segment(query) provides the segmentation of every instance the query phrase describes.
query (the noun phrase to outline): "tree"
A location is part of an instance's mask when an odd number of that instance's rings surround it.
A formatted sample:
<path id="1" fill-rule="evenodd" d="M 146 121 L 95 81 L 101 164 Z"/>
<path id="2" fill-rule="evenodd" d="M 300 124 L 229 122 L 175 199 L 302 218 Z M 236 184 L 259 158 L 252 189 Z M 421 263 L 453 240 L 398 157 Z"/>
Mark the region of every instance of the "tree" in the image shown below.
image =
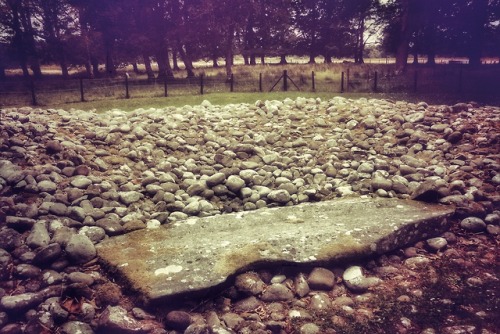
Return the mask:
<path id="1" fill-rule="evenodd" d="M 66 1 L 60 0 L 46 0 L 38 2 L 39 13 L 42 23 L 41 36 L 45 41 L 47 45 L 47 58 L 59 62 L 62 72 L 63 77 L 68 77 L 68 41 L 71 39 L 75 32 L 77 27 L 76 20 L 76 14 Z"/>
<path id="2" fill-rule="evenodd" d="M 41 78 L 42 74 L 40 66 L 39 51 L 36 42 L 36 37 L 38 26 L 33 17 L 34 6 L 30 2 L 21 0 L 2 0 L 0 4 L 1 15 L 0 19 L 2 27 L 6 37 L 5 38 L 15 51 L 15 55 L 19 62 L 25 77 L 29 76 L 29 68 L 30 66 L 35 76 Z"/>

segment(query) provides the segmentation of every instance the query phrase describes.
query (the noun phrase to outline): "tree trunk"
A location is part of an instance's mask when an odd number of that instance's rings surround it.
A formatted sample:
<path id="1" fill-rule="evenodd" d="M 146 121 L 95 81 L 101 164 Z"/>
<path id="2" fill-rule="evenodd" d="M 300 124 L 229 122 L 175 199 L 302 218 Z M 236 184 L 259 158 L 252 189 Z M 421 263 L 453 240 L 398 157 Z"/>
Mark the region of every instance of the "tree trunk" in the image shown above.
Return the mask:
<path id="1" fill-rule="evenodd" d="M 108 44 L 106 47 L 106 59 L 105 64 L 106 72 L 108 76 L 112 77 L 116 76 L 116 69 L 113 57 L 113 51 L 111 45 Z"/>
<path id="2" fill-rule="evenodd" d="M 471 44 L 469 48 L 469 65 L 474 67 L 481 65 L 481 58 L 483 49 L 485 30 L 485 26 L 488 20 L 488 0 L 477 0 L 472 2 L 471 1 L 472 10 L 470 15 L 472 23 L 471 34 L 472 38 L 471 40 Z"/>
<path id="3" fill-rule="evenodd" d="M 250 64 L 248 55 L 245 53 L 243 54 L 244 64 L 244 65 L 248 65 Z"/>
<path id="4" fill-rule="evenodd" d="M 42 74 L 41 67 L 38 59 L 34 59 L 32 65 L 31 63 L 31 68 L 33 72 L 35 78 L 39 79 L 42 78 L 43 75 Z"/>
<path id="5" fill-rule="evenodd" d="M 429 51 L 427 55 L 427 65 L 433 66 L 437 64 L 436 63 L 435 59 L 436 55 L 434 50 L 430 51 Z"/>
<path id="6" fill-rule="evenodd" d="M 99 78 L 100 76 L 99 66 L 99 62 L 97 58 L 96 57 L 92 57 L 91 60 L 91 62 L 93 70 L 93 77 L 95 78 Z"/>
<path id="7" fill-rule="evenodd" d="M 136 74 L 140 74 L 139 73 L 138 65 L 136 61 L 135 60 L 132 64 L 134 73 Z"/>
<path id="8" fill-rule="evenodd" d="M 60 45 L 59 62 L 61 69 L 63 78 L 65 78 L 65 79 L 69 77 L 69 73 L 64 50 L 64 46 L 62 45 Z"/>
<path id="9" fill-rule="evenodd" d="M 401 23 L 400 40 L 397 48 L 396 55 L 396 72 L 404 72 L 406 68 L 408 58 L 409 50 L 409 41 L 411 33 L 409 23 L 409 18 L 410 12 L 409 8 L 410 4 L 410 0 L 400 0 L 402 6 L 401 19 Z"/>
<path id="10" fill-rule="evenodd" d="M 226 72 L 226 80 L 229 82 L 231 79 L 233 72 L 232 73 L 233 59 L 233 42 L 235 30 L 235 24 L 231 23 L 228 28 L 227 38 L 226 43 L 226 56 L 225 54 L 226 62 L 226 66 L 225 64 Z"/>
<path id="11" fill-rule="evenodd" d="M 330 54 L 326 54 L 324 57 L 324 63 L 327 64 L 331 64 L 332 62 L 332 56 Z"/>
<path id="12" fill-rule="evenodd" d="M 256 65 L 256 57 L 255 53 L 251 53 L 250 55 L 249 64 L 252 65 Z"/>
<path id="13" fill-rule="evenodd" d="M 69 77 L 69 73 L 65 59 L 64 58 L 60 60 L 60 65 L 62 73 L 63 78 L 65 78 L 65 79 Z"/>
<path id="14" fill-rule="evenodd" d="M 418 52 L 416 51 L 414 51 L 413 56 L 413 63 L 414 65 L 418 65 L 419 61 L 418 63 Z"/>
<path id="15" fill-rule="evenodd" d="M 93 76 L 92 72 L 92 68 L 90 62 L 86 61 L 88 62 L 85 62 L 84 67 L 85 65 L 85 69 L 86 77 L 88 78 L 92 78 Z"/>
<path id="16" fill-rule="evenodd" d="M 284 65 L 288 64 L 286 57 L 285 53 L 284 55 L 283 53 L 280 57 L 280 65 Z"/>
<path id="17" fill-rule="evenodd" d="M 365 44 L 364 42 L 365 22 L 365 17 L 361 17 L 359 21 L 358 29 L 357 33 L 356 52 L 355 50 L 356 55 L 355 56 L 355 63 L 359 64 L 363 64 L 364 62 L 364 55 L 363 57 Z"/>
<path id="18" fill-rule="evenodd" d="M 314 64 L 316 63 L 315 59 L 316 55 L 316 35 L 314 31 L 313 34 L 311 38 L 309 54 L 309 64 Z"/>
<path id="19" fill-rule="evenodd" d="M 145 69 L 147 74 L 148 80 L 151 80 L 155 78 L 154 73 L 152 68 L 150 59 L 149 55 L 145 52 L 143 52 L 143 60 L 145 65 Z"/>
<path id="20" fill-rule="evenodd" d="M 178 53 L 176 48 L 175 47 L 172 51 L 173 68 L 173 70 L 177 70 L 176 71 L 180 70 L 180 67 L 178 65 Z"/>
<path id="21" fill-rule="evenodd" d="M 216 54 L 213 54 L 212 57 L 212 63 L 214 68 L 218 68 L 219 66 L 218 62 L 218 58 Z"/>
<path id="22" fill-rule="evenodd" d="M 188 54 L 184 49 L 180 41 L 180 39 L 177 40 L 178 49 L 177 49 L 181 58 L 183 62 L 184 63 L 188 78 L 191 78 L 195 76 L 194 72 L 194 68 L 192 64 L 192 62 Z"/>
<path id="23" fill-rule="evenodd" d="M 263 55 L 260 56 L 261 64 L 262 65 L 266 64 L 265 63 L 265 56 Z"/>
<path id="24" fill-rule="evenodd" d="M 27 52 L 26 47 L 24 41 L 23 32 L 21 27 L 20 12 L 20 3 L 11 3 L 12 19 L 12 29 L 14 33 L 12 44 L 16 52 L 20 67 L 21 67 L 24 77 L 28 78 L 30 75 L 28 67 Z"/>
<path id="25" fill-rule="evenodd" d="M 158 74 L 158 78 L 162 79 L 166 77 L 168 78 L 172 78 L 174 76 L 173 73 L 170 63 L 169 57 L 168 50 L 167 46 L 163 45 L 161 45 L 159 50 L 157 54 L 157 60 L 159 73 Z"/>

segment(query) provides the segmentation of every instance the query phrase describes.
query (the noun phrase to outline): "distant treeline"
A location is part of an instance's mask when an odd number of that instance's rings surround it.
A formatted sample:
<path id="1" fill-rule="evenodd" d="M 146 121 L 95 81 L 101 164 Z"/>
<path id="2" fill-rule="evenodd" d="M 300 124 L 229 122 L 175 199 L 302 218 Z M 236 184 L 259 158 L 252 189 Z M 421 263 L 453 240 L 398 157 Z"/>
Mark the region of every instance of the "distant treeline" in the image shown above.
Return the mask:
<path id="1" fill-rule="evenodd" d="M 182 61 L 188 77 L 194 76 L 193 61 L 201 59 L 212 60 L 214 66 L 218 66 L 217 60 L 224 57 L 227 77 L 231 76 L 234 55 L 241 54 L 248 66 L 264 61 L 266 56 L 278 56 L 284 64 L 288 55 L 308 56 L 312 64 L 318 56 L 322 56 L 325 62 L 331 62 L 333 58 L 353 58 L 355 63 L 362 63 L 368 48 L 374 49 L 367 41 L 380 40 L 378 52 L 382 55 L 395 55 L 397 70 L 404 70 L 409 55 L 425 55 L 429 64 L 434 64 L 436 55 L 467 57 L 472 66 L 478 65 L 482 56 L 500 56 L 500 0 L 230 0 L 0 0 L 0 78 L 5 76 L 6 68 L 21 67 L 24 76 L 42 77 L 41 64 L 59 64 L 64 77 L 69 76 L 70 66 L 85 66 L 87 77 L 115 76 L 118 65 L 144 63 L 148 77 L 153 78 L 152 60 L 157 63 L 160 77 L 173 76 L 173 70 L 178 69 L 178 60 Z M 99 64 L 105 64 L 105 73 L 99 72 Z"/>

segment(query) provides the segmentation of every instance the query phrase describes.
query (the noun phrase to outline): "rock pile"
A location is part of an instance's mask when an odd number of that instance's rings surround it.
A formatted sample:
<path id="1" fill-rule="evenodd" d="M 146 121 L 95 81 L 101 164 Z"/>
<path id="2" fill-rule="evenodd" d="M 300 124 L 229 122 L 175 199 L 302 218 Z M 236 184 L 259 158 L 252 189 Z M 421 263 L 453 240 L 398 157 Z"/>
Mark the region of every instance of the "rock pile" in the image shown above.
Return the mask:
<path id="1" fill-rule="evenodd" d="M 277 101 L 259 101 L 255 104 L 213 106 L 207 100 L 201 106 L 128 111 L 112 110 L 103 114 L 74 110 L 15 108 L 2 110 L 0 129 L 0 321 L 1 333 L 37 333 L 58 328 L 62 333 L 108 331 L 161 333 L 163 326 L 157 319 L 130 305 L 118 305 L 123 299 L 116 286 L 99 273 L 95 258 L 95 245 L 105 238 L 139 229 L 150 228 L 187 218 L 359 195 L 410 198 L 456 205 L 461 229 L 496 237 L 499 232 L 499 203 L 500 169 L 499 148 L 500 108 L 467 104 L 436 106 L 370 99 L 349 100 L 337 97 L 330 100 L 304 99 Z M 265 302 L 267 312 L 278 314 L 265 328 L 247 329 L 251 333 L 286 330 L 280 322 L 303 317 L 303 308 L 281 309 L 274 296 L 288 300 L 290 296 L 310 298 L 310 305 L 330 305 L 325 295 L 308 293 L 305 284 L 296 284 L 291 293 L 289 283 L 305 282 L 301 275 L 278 282 L 264 281 L 266 285 L 259 298 L 240 305 L 244 309 Z M 233 314 L 227 310 L 220 314 L 223 321 L 215 325 L 217 314 L 208 313 L 203 320 L 221 333 L 239 331 L 241 314 Z M 168 328 L 182 331 L 187 323 L 201 324 L 194 315 L 179 313 L 166 318 Z M 445 240 L 429 240 L 422 248 L 440 252 L 451 244 L 453 237 L 442 236 Z M 418 248 L 405 250 L 410 255 L 404 264 L 417 269 L 429 258 L 418 256 Z M 352 269 L 344 280 L 364 284 L 373 280 L 360 269 Z M 305 333 L 318 332 L 321 326 L 312 322 L 299 331 Z M 186 333 L 202 333 L 203 329 L 192 329 Z M 340 307 L 350 307 L 350 300 Z M 335 275 L 336 282 L 344 275 Z"/>

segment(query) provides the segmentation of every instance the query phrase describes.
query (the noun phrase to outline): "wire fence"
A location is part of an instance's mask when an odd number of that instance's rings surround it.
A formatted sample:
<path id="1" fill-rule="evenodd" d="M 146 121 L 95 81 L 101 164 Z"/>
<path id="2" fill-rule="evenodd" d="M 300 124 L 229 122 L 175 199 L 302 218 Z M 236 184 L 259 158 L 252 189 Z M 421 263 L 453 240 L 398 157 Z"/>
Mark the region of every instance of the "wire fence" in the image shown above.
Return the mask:
<path id="1" fill-rule="evenodd" d="M 303 73 L 285 70 L 281 73 L 246 73 L 236 74 L 227 79 L 220 75 L 201 75 L 190 78 L 159 78 L 151 79 L 131 78 L 127 75 L 115 78 L 97 79 L 61 79 L 29 80 L 13 79 L 0 82 L 0 106 L 39 105 L 47 105 L 113 99 L 147 98 L 192 95 L 201 95 L 215 93 L 248 92 L 289 91 L 348 93 L 396 93 L 413 92 L 418 93 L 469 94 L 500 95 L 500 71 L 498 67 L 473 70 L 463 66 L 444 66 L 437 68 L 413 68 L 400 75 L 391 68 L 374 70 L 359 69 L 354 66 L 337 71 L 329 71 Z"/>

